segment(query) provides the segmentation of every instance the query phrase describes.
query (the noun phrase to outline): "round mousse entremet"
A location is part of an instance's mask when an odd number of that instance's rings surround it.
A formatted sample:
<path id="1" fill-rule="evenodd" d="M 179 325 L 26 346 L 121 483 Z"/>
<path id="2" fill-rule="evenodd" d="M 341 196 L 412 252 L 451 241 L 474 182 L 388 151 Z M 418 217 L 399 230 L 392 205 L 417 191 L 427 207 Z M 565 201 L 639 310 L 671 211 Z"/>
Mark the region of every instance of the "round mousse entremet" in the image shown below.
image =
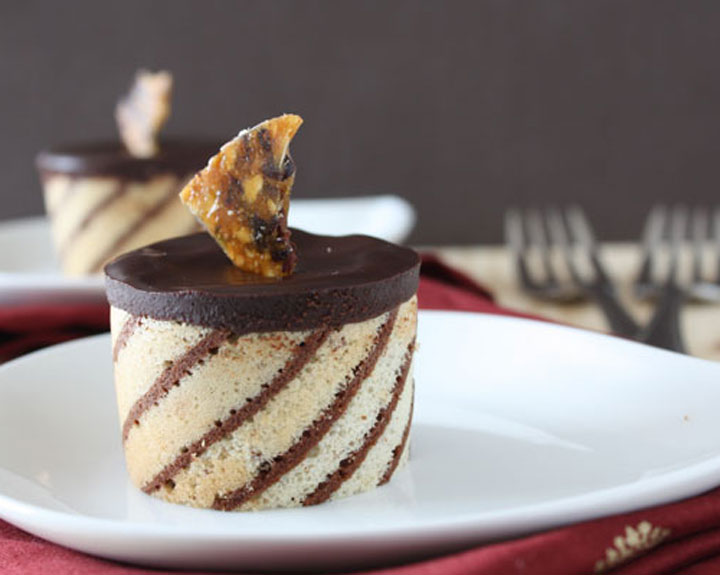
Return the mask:
<path id="1" fill-rule="evenodd" d="M 183 207 L 177 195 L 191 175 L 204 165 L 217 146 L 199 142 L 170 141 L 164 143 L 159 153 L 151 158 L 138 158 L 131 155 L 118 143 L 101 143 L 59 147 L 41 152 L 35 162 L 42 180 L 45 204 L 51 225 L 52 237 L 64 274 L 82 275 L 100 272 L 104 263 L 118 254 L 165 238 L 186 234 L 198 229 L 197 222 Z"/>
<path id="2" fill-rule="evenodd" d="M 209 235 L 200 234 L 164 241 L 120 256 L 105 267 L 107 295 L 110 302 L 116 390 L 127 466 L 132 482 L 146 492 L 171 502 L 225 510 L 242 510 L 309 505 L 368 490 L 386 482 L 407 461 L 413 392 L 412 367 L 415 345 L 419 257 L 414 251 L 366 236 L 326 237 L 292 230 L 299 260 L 293 276 L 273 280 L 236 269 Z"/>

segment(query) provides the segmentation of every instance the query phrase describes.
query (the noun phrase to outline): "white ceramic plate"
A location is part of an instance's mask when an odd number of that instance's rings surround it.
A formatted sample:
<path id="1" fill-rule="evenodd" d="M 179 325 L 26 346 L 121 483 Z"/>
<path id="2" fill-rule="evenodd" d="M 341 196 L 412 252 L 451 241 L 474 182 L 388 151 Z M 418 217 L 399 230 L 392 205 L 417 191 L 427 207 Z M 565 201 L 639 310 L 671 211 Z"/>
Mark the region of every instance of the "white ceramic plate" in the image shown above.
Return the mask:
<path id="1" fill-rule="evenodd" d="M 103 280 L 101 275 L 84 278 L 69 278 L 62 275 L 54 255 L 48 221 L 43 217 L 34 217 L 0 223 L 0 304 L 32 300 L 75 301 L 104 300 Z M 397 196 L 383 195 L 340 199 L 293 200 L 291 217 L 293 226 L 320 234 L 331 235 L 343 235 L 360 233 L 374 236 L 399 243 L 407 238 L 415 222 L 415 211 L 407 201 Z"/>
<path id="2" fill-rule="evenodd" d="M 227 513 L 186 508 L 157 501 L 133 489 L 125 476 L 112 386 L 109 336 L 105 335 L 56 346 L 0 367 L 0 516 L 30 532 L 75 549 L 128 562 L 167 567 L 311 570 L 323 568 L 347 569 L 419 558 L 491 540 L 691 496 L 720 483 L 720 365 L 598 334 L 533 321 L 455 312 L 421 312 L 418 356 L 416 410 L 409 467 L 375 492 L 309 508 L 248 513 Z"/>

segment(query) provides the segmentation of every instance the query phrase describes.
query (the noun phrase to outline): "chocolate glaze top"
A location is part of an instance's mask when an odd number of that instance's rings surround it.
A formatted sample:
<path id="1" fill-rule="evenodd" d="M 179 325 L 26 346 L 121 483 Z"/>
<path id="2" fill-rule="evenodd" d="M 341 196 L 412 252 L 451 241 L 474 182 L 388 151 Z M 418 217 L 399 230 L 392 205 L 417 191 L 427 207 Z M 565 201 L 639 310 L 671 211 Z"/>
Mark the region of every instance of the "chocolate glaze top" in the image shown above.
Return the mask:
<path id="1" fill-rule="evenodd" d="M 229 330 L 235 333 L 306 330 L 368 320 L 390 310 L 412 297 L 417 292 L 420 262 L 417 252 L 371 237 L 358 235 L 338 237 L 320 236 L 292 229 L 292 239 L 297 249 L 298 263 L 294 273 L 287 278 L 275 279 L 244 272 L 234 266 L 210 236 L 202 233 L 164 241 L 121 255 L 105 267 L 106 292 L 110 304 L 137 316 L 148 316 L 156 319 L 181 321 L 196 325 Z"/>
<path id="2" fill-rule="evenodd" d="M 186 140 L 162 141 L 159 153 L 149 158 L 138 158 L 133 156 L 119 143 L 92 143 L 58 147 L 40 152 L 36 159 L 37 168 L 44 173 L 58 173 L 70 175 L 97 175 L 114 176 L 130 180 L 146 180 L 157 174 L 170 173 L 181 176 L 196 172 L 204 166 L 210 157 L 217 153 L 220 144 Z"/>

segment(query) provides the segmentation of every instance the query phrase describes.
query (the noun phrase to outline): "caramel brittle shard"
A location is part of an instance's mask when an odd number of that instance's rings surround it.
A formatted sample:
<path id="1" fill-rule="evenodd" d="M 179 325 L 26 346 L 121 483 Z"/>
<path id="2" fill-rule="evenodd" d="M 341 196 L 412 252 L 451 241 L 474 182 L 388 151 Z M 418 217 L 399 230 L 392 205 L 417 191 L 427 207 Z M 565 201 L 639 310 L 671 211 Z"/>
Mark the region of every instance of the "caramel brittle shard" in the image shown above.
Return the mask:
<path id="1" fill-rule="evenodd" d="M 136 75 L 134 83 L 129 93 L 118 102 L 116 109 L 116 119 L 121 138 L 127 149 L 133 156 L 143 158 L 150 157 L 156 154 L 158 150 L 157 136 L 169 116 L 171 108 L 172 76 L 167 70 L 154 73 L 141 69 Z"/>
<path id="2" fill-rule="evenodd" d="M 241 131 L 236 138 L 225 144 L 217 155 L 210 159 L 207 166 L 190 181 L 180 194 L 182 201 L 204 225 L 236 266 L 243 270 L 269 277 L 281 277 L 292 273 L 296 258 L 287 224 L 290 194 L 295 175 L 295 166 L 288 150 L 289 143 L 303 122 L 298 115 L 287 114 L 266 121 L 250 129 Z"/>

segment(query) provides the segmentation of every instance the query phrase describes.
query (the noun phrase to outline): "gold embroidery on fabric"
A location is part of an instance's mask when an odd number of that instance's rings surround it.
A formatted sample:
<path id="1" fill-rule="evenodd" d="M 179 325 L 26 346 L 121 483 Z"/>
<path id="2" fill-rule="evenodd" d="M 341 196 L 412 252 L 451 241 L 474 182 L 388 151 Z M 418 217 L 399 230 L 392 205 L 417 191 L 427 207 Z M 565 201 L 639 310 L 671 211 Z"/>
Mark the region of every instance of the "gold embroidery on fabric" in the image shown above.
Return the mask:
<path id="1" fill-rule="evenodd" d="M 636 527 L 626 526 L 624 535 L 617 536 L 613 540 L 613 546 L 606 549 L 605 558 L 597 561 L 594 568 L 595 574 L 601 574 L 636 557 L 642 553 L 657 546 L 671 534 L 670 529 L 654 526 L 649 521 L 642 521 Z"/>

